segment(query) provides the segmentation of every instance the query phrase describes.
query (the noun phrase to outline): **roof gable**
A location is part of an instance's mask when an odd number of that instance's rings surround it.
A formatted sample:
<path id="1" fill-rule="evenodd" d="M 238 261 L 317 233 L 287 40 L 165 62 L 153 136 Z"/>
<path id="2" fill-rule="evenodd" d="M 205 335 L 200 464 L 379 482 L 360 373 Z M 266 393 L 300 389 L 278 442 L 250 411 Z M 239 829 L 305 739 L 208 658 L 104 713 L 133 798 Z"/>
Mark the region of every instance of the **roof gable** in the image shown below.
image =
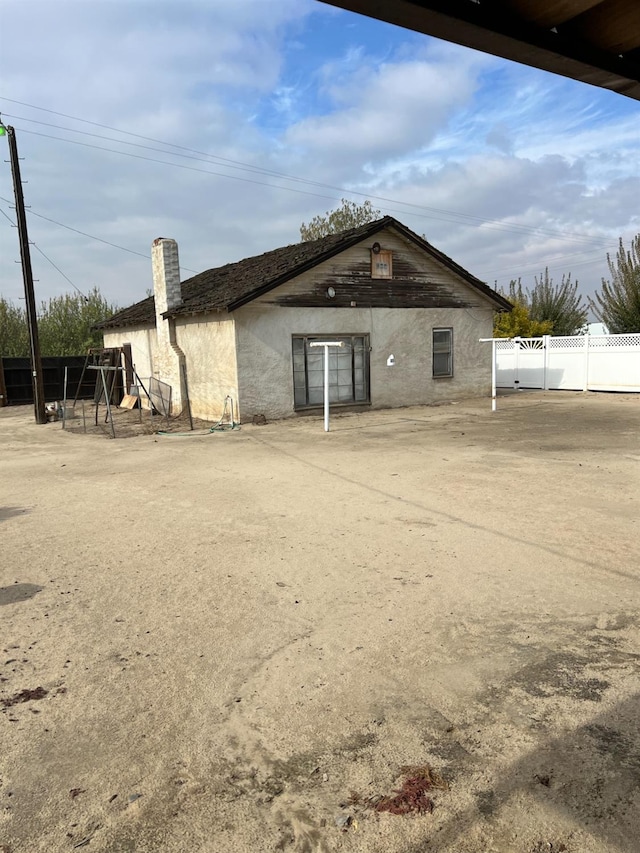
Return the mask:
<path id="1" fill-rule="evenodd" d="M 464 277 L 391 225 L 341 251 L 332 257 L 318 262 L 311 268 L 253 298 L 247 307 L 254 306 L 337 308 L 363 307 L 374 308 L 495 308 L 494 303 Z M 376 244 L 390 255 L 392 273 L 390 277 L 372 275 L 374 257 L 370 248 Z"/>
<path id="2" fill-rule="evenodd" d="M 177 316 L 220 311 L 233 311 L 347 249 L 387 228 L 393 228 L 490 300 L 497 309 L 510 309 L 510 305 L 503 297 L 391 216 L 386 216 L 363 226 L 323 237 L 317 240 L 294 244 L 253 257 L 202 272 L 182 282 L 182 303 L 163 316 Z M 136 325 L 153 325 L 155 321 L 153 296 L 116 314 L 98 327 L 109 328 Z"/>

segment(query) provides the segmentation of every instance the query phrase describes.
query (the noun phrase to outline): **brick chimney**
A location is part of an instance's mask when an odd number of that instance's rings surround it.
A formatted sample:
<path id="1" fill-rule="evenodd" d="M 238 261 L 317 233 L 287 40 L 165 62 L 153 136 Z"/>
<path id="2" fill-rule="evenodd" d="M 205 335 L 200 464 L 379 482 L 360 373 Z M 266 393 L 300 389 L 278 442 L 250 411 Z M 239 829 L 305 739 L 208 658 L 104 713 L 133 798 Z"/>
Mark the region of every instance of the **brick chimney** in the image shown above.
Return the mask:
<path id="1" fill-rule="evenodd" d="M 182 301 L 180 279 L 180 271 L 178 251 L 178 246 L 175 240 L 166 238 L 158 238 L 153 241 L 152 250 L 153 285 L 154 289 L 156 312 L 156 317 L 161 319 L 161 314 L 179 305 Z"/>
<path id="2" fill-rule="evenodd" d="M 165 238 L 156 238 L 152 244 L 152 262 L 157 338 L 157 350 L 154 362 L 154 373 L 157 379 L 172 386 L 172 413 L 181 412 L 184 397 L 183 390 L 183 375 L 182 366 L 185 360 L 184 354 L 177 344 L 175 322 L 172 317 L 164 318 L 162 314 L 180 305 L 182 301 L 178 247 L 176 240 Z"/>

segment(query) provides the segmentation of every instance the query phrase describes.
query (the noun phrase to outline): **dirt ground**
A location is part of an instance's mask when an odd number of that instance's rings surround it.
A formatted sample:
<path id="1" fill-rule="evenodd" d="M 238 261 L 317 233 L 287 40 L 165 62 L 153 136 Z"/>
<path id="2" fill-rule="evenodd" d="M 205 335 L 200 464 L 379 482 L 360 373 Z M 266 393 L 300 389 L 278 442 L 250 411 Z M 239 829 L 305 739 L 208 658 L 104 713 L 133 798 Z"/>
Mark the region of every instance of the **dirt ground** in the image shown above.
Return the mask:
<path id="1" fill-rule="evenodd" d="M 328 435 L 317 417 L 189 437 L 149 435 L 117 440 L 33 424 L 32 408 L 0 409 L 0 852 L 74 851 L 121 853 L 348 853 L 589 853 L 637 851 L 640 834 L 640 395 L 531 393 L 502 398 L 494 415 L 487 400 L 335 417 Z M 421 784 L 422 813 L 396 814 L 377 810 L 397 791 Z M 449 783 L 427 790 L 426 764 Z"/>

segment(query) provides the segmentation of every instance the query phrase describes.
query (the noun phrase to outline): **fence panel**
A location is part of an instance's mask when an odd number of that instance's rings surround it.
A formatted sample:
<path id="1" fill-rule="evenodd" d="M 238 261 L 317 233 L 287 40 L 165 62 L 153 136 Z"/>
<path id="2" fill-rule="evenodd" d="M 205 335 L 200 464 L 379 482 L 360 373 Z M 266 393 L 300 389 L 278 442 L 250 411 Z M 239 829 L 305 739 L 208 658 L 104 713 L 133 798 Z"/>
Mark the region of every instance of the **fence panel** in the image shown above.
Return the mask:
<path id="1" fill-rule="evenodd" d="M 587 390 L 640 392 L 640 334 L 619 334 L 621 335 L 595 336 L 589 337 Z"/>
<path id="2" fill-rule="evenodd" d="M 553 390 L 573 390 L 580 391 L 585 389 L 585 382 L 587 361 L 586 336 L 572 336 L 568 337 L 546 337 L 547 353 L 547 363 L 546 388 Z"/>
<path id="3" fill-rule="evenodd" d="M 640 392 L 640 333 L 614 335 L 554 337 L 548 336 L 535 339 L 496 339 L 496 383 L 498 388 L 527 388 L 532 389 Z"/>
<path id="4" fill-rule="evenodd" d="M 51 402 L 62 400 L 64 391 L 64 368 L 68 367 L 68 396 L 74 398 L 85 362 L 85 356 L 69 356 L 67 357 L 42 357 L 42 363 L 45 400 Z M 29 358 L 12 358 L 6 357 L 0 359 L 0 368 L 4 375 L 7 403 L 11 405 L 24 405 L 33 403 L 32 373 Z M 89 399 L 93 397 L 96 376 L 86 373 L 80 390 L 79 399 Z"/>
<path id="5" fill-rule="evenodd" d="M 500 388 L 514 388 L 516 376 L 516 343 L 511 339 L 497 339 L 495 343 L 496 371 L 496 385 Z"/>

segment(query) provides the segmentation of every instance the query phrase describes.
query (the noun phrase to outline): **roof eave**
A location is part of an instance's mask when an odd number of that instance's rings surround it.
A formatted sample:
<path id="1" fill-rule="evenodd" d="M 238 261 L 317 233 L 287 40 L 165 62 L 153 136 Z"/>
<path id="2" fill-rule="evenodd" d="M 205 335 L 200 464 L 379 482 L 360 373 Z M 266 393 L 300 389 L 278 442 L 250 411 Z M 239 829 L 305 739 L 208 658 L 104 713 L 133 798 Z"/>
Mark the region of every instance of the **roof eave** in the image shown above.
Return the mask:
<path id="1" fill-rule="evenodd" d="M 202 314 L 228 312 L 229 308 L 225 306 L 219 307 L 209 307 L 201 309 L 194 309 L 182 310 L 180 306 L 175 309 L 161 313 L 164 320 L 167 319 L 185 316 L 194 316 Z"/>

